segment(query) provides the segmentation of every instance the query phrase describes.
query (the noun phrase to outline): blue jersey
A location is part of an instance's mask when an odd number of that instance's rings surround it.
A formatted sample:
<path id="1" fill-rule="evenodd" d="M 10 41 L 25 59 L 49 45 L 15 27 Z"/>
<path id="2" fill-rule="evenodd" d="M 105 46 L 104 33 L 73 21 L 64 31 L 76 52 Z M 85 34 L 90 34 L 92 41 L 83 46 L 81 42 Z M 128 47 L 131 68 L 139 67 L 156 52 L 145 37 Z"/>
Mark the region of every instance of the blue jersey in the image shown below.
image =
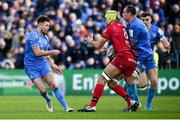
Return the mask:
<path id="1" fill-rule="evenodd" d="M 47 62 L 46 58 L 43 56 L 39 56 L 41 57 L 36 56 L 32 49 L 33 46 L 39 46 L 40 49 L 45 51 L 46 49 L 47 51 L 48 45 L 49 40 L 47 36 L 48 35 L 43 36 L 36 30 L 31 31 L 33 32 L 26 33 L 26 38 L 25 49 L 25 53 L 24 64 L 25 68 L 27 67 L 36 68 L 42 64 L 42 63 Z"/>
<path id="2" fill-rule="evenodd" d="M 165 36 L 162 30 L 158 27 L 154 25 L 152 25 L 149 30 L 150 38 L 151 45 L 152 51 L 154 49 L 154 45 L 160 40 L 160 41 L 164 39 L 165 37 Z"/>
<path id="3" fill-rule="evenodd" d="M 131 42 L 131 40 L 135 42 L 136 43 L 134 47 L 134 48 L 138 53 L 138 55 L 137 60 L 139 57 L 143 57 L 144 58 L 150 55 L 151 54 L 152 56 L 153 52 L 150 45 L 150 39 L 149 32 L 147 28 L 144 24 L 139 18 L 135 18 L 132 22 L 127 24 L 127 29 L 129 34 L 130 40 Z"/>

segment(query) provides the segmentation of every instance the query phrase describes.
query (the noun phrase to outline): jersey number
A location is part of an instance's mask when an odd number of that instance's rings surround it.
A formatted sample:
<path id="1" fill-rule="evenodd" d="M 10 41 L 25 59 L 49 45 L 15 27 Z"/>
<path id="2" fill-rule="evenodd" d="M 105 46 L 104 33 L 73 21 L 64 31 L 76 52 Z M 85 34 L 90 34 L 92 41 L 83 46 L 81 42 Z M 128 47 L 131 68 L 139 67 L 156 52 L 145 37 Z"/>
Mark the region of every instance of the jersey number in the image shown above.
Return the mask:
<path id="1" fill-rule="evenodd" d="M 127 32 L 125 28 L 123 28 L 124 36 L 126 40 L 128 40 L 128 36 Z"/>
<path id="2" fill-rule="evenodd" d="M 126 40 L 126 42 L 125 40 L 126 44 L 130 49 L 130 44 L 128 40 L 128 36 L 127 32 L 125 28 L 123 28 L 124 36 Z"/>

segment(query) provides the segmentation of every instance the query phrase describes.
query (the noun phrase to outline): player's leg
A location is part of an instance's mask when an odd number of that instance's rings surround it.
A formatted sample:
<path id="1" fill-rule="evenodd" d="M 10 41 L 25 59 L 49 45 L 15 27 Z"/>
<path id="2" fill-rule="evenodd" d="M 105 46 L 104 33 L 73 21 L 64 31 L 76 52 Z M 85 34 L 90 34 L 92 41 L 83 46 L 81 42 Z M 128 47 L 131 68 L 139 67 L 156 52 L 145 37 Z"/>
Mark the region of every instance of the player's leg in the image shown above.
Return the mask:
<path id="1" fill-rule="evenodd" d="M 99 99 L 102 95 L 104 91 L 104 87 L 106 83 L 106 82 L 102 76 L 101 75 L 98 79 L 98 81 L 95 86 L 93 94 L 93 96 L 89 105 L 92 107 L 96 106 L 97 103 Z"/>
<path id="2" fill-rule="evenodd" d="M 25 68 L 25 71 L 26 73 L 38 89 L 40 92 L 40 93 L 45 100 L 46 100 L 47 106 L 46 105 L 48 112 L 53 112 L 53 109 L 51 100 L 50 96 L 49 96 L 46 88 L 44 84 L 41 79 L 41 74 L 39 72 L 38 68 L 36 69 Z"/>
<path id="3" fill-rule="evenodd" d="M 115 81 L 118 81 L 124 79 L 123 85 L 122 85 L 125 91 L 127 92 L 127 85 L 128 85 L 125 80 L 126 76 L 124 74 L 120 73 L 119 75 L 115 76 Z"/>
<path id="4" fill-rule="evenodd" d="M 104 87 L 107 82 L 109 83 L 114 82 L 112 79 L 113 77 L 111 76 L 115 76 L 119 74 L 120 72 L 120 70 L 115 67 L 111 64 L 108 64 L 105 69 L 101 76 L 98 79 L 98 81 L 94 89 L 94 91 L 93 96 L 89 105 L 90 106 L 86 106 L 83 108 L 78 110 L 78 112 L 95 112 L 96 110 L 96 105 L 99 99 L 102 95 L 104 90 Z M 135 104 L 136 103 L 131 103 L 130 98 L 122 87 L 116 84 L 115 87 L 113 83 L 112 87 L 110 83 L 111 88 L 117 93 L 125 98 L 129 105 L 131 104 Z"/>
<path id="5" fill-rule="evenodd" d="M 154 68 L 150 70 L 147 72 L 147 74 L 150 80 L 151 84 L 148 90 L 148 94 L 146 104 L 146 108 L 147 110 L 151 110 L 152 108 L 151 104 L 153 99 L 154 98 L 157 86 L 157 78 L 158 80 L 157 75 L 158 77 L 157 72 L 157 68 Z"/>
<path id="6" fill-rule="evenodd" d="M 45 98 L 46 102 L 51 102 L 51 100 L 50 96 L 49 96 L 46 88 L 44 84 L 40 78 L 35 78 L 37 79 L 33 80 L 33 82 L 40 92 L 43 97 Z"/>
<path id="7" fill-rule="evenodd" d="M 126 80 L 127 86 L 126 84 L 128 94 L 131 98 L 132 100 L 139 101 L 138 96 L 137 86 L 135 82 L 132 81 L 135 81 L 137 79 L 142 72 L 143 70 L 144 72 L 145 66 L 144 68 L 143 62 L 140 62 L 143 60 L 139 60 L 138 62 L 137 60 L 137 66 L 134 72 L 133 71 L 133 75 L 131 77 L 127 77 Z"/>
<path id="8" fill-rule="evenodd" d="M 133 83 L 134 84 L 127 84 L 126 82 L 125 87 L 127 87 L 127 90 L 128 94 L 132 100 L 139 101 L 137 89 L 137 85 Z"/>
<path id="9" fill-rule="evenodd" d="M 148 84 L 147 80 L 147 76 L 145 72 L 141 73 L 138 79 L 138 83 L 137 84 L 138 88 L 143 88 L 147 86 Z"/>
<path id="10" fill-rule="evenodd" d="M 146 65 L 147 72 L 147 76 L 149 77 L 151 84 L 151 85 L 148 90 L 148 94 L 147 98 L 146 107 L 147 110 L 151 110 L 152 109 L 151 105 L 153 98 L 154 98 L 157 86 L 157 80 L 158 78 L 156 64 L 153 56 L 154 55 L 150 56 Z"/>
<path id="11" fill-rule="evenodd" d="M 104 86 L 106 85 L 106 81 L 105 80 L 102 76 L 103 75 L 99 76 L 98 80 L 93 91 L 93 95 L 91 100 L 88 106 L 86 106 L 83 108 L 76 110 L 79 112 L 95 112 L 96 110 L 96 105 L 99 99 L 102 95 L 104 91 Z"/>
<path id="12" fill-rule="evenodd" d="M 109 81 L 108 84 L 109 88 L 110 88 L 123 98 L 124 98 L 124 99 L 127 103 L 127 107 L 124 109 L 123 110 L 124 112 L 135 111 L 136 111 L 139 105 L 139 103 L 133 100 L 131 100 L 130 96 L 129 96 L 121 85 L 117 84 L 117 82 L 113 80 Z"/>
<path id="13" fill-rule="evenodd" d="M 124 74 L 120 73 L 119 75 L 115 76 L 115 77 L 114 81 L 118 81 L 124 79 L 125 80 L 126 76 Z M 128 83 L 127 85 L 125 81 L 124 81 L 122 87 L 123 85 L 124 90 L 127 91 L 127 87 Z"/>
<path id="14" fill-rule="evenodd" d="M 126 75 L 122 73 L 119 74 L 115 76 L 114 76 L 113 80 L 118 82 L 120 80 L 125 79 Z"/>
<path id="15" fill-rule="evenodd" d="M 131 100 L 127 93 L 126 92 L 123 88 L 123 87 L 118 84 L 117 83 L 117 77 L 121 77 L 125 76 L 120 70 L 110 63 L 105 69 L 104 72 L 103 76 L 106 80 L 108 84 L 109 87 L 119 95 L 125 99 L 125 100 L 128 104 L 129 105 L 132 103 L 130 102 Z M 110 77 L 108 79 L 108 76 L 112 76 Z M 107 75 L 104 75 L 105 74 Z"/>
<path id="16" fill-rule="evenodd" d="M 137 87 L 143 88 L 144 87 L 147 85 L 147 77 L 145 72 L 143 72 L 143 74 L 142 72 L 136 80 L 134 81 L 137 81 L 132 84 L 130 84 L 124 83 L 124 86 L 123 86 L 126 90 L 128 92 L 128 96 L 129 94 L 131 98 L 132 99 L 136 101 L 139 101 L 139 105 L 138 108 L 141 108 L 141 104 L 139 100 L 138 94 L 138 90 Z"/>
<path id="17" fill-rule="evenodd" d="M 138 101 L 138 96 L 136 84 L 134 83 L 128 84 L 125 80 L 123 84 L 124 85 L 122 85 L 125 91 L 129 93 L 127 94 L 130 95 L 131 99 L 136 100 L 134 101 Z M 136 81 L 136 79 L 134 80 L 134 78 L 130 78 L 132 79 L 129 81 Z M 123 76 L 119 77 L 122 78 L 122 77 Z M 123 78 L 126 79 L 126 78 L 127 77 Z M 139 108 L 141 107 L 140 105 Z M 138 80 L 138 82 L 139 82 L 139 81 Z"/>
<path id="18" fill-rule="evenodd" d="M 109 75 L 110 71 L 114 71 L 114 74 L 119 74 L 120 71 L 113 68 L 115 67 L 110 64 L 108 64 L 108 67 L 107 65 L 104 71 L 100 77 L 99 76 L 98 81 L 95 86 L 92 99 L 91 100 L 89 106 L 91 107 L 95 107 L 100 97 L 102 96 L 104 89 L 105 84 L 109 81 L 112 80 L 112 76 Z"/>
<path id="19" fill-rule="evenodd" d="M 124 88 L 126 88 L 129 96 L 130 96 L 132 100 L 139 101 L 138 97 L 137 84 L 132 81 L 134 81 L 138 78 L 136 77 L 126 77 L 125 79 L 126 83 L 124 84 Z"/>
<path id="20" fill-rule="evenodd" d="M 104 90 L 104 84 L 105 86 L 106 82 L 108 82 L 110 87 L 111 88 L 118 94 L 124 96 L 122 97 L 126 97 L 126 99 L 130 105 L 130 98 L 122 87 L 116 84 L 117 85 L 111 84 L 111 82 L 114 83 L 113 78 L 121 73 L 121 68 L 119 68 L 125 66 L 126 68 L 127 64 L 125 62 L 121 62 L 120 56 L 116 55 L 116 57 L 114 58 L 110 64 L 108 64 L 102 74 L 99 78 L 94 90 L 93 96 L 91 101 L 89 105 L 89 106 L 86 107 L 82 109 L 77 110 L 80 112 L 92 112 L 96 110 L 91 108 L 95 107 L 100 97 L 101 97 Z M 125 56 L 126 60 L 128 59 Z"/>
<path id="21" fill-rule="evenodd" d="M 95 108 L 97 103 L 99 99 L 102 95 L 104 90 L 104 87 L 107 82 L 112 80 L 112 78 L 120 73 L 120 70 L 116 69 L 118 68 L 114 69 L 115 67 L 110 64 L 108 64 L 102 74 L 98 79 L 98 81 L 95 86 L 93 93 L 93 96 L 90 102 L 89 106 L 84 107 L 83 109 L 80 109 L 77 111 L 82 112 L 95 112 L 96 110 Z M 113 73 L 112 75 L 108 73 Z"/>
<path id="22" fill-rule="evenodd" d="M 38 79 L 33 80 L 33 82 L 36 86 L 45 100 L 46 100 L 47 106 L 46 105 L 47 108 L 48 113 L 49 112 L 53 112 L 53 107 L 52 102 L 50 96 L 49 96 L 46 88 L 44 84 L 40 78 L 36 78 Z"/>
<path id="23" fill-rule="evenodd" d="M 74 110 L 68 106 L 68 105 L 61 90 L 57 87 L 55 86 L 54 79 L 52 73 L 53 72 L 50 72 L 43 77 L 43 78 L 47 83 L 49 85 L 51 89 L 54 93 L 56 97 L 59 102 L 67 112 L 73 112 Z"/>
<path id="24" fill-rule="evenodd" d="M 44 81 L 46 81 L 49 86 L 54 93 L 56 97 L 59 102 L 67 112 L 71 112 L 74 110 L 70 108 L 69 108 L 63 94 L 59 88 L 55 86 L 54 78 L 50 68 L 48 64 L 44 64 L 41 71 L 41 75 L 43 76 Z"/>
<path id="25" fill-rule="evenodd" d="M 123 78 L 125 76 L 129 77 L 132 76 L 133 73 L 136 67 L 136 61 L 134 60 L 134 56 L 130 53 L 128 52 L 124 54 L 123 55 L 117 57 L 111 62 L 113 64 L 109 64 L 109 65 L 112 70 L 111 70 L 107 73 L 111 76 L 113 76 L 111 81 L 108 81 L 108 86 L 113 90 L 119 95 L 125 99 L 129 106 L 131 104 L 130 102 L 131 100 L 129 96 L 123 88 L 122 86 L 118 85 L 116 81 L 117 81 L 118 78 Z M 118 71 L 118 70 L 120 71 L 118 75 L 118 73 L 114 73 L 114 71 Z M 123 56 L 124 59 L 120 59 L 121 57 L 122 56 Z M 106 69 L 105 70 L 106 72 Z"/>
<path id="26" fill-rule="evenodd" d="M 108 64 L 102 74 L 98 79 L 98 81 L 95 86 L 92 98 L 90 102 L 89 106 L 85 106 L 84 108 L 78 110 L 78 112 L 95 112 L 96 110 L 96 105 L 99 99 L 102 95 L 104 90 L 104 87 L 107 82 L 112 81 L 112 77 L 113 78 L 112 76 L 115 76 L 115 75 L 120 73 L 120 71 L 112 65 L 110 64 Z M 111 74 L 112 73 L 114 74 Z"/>

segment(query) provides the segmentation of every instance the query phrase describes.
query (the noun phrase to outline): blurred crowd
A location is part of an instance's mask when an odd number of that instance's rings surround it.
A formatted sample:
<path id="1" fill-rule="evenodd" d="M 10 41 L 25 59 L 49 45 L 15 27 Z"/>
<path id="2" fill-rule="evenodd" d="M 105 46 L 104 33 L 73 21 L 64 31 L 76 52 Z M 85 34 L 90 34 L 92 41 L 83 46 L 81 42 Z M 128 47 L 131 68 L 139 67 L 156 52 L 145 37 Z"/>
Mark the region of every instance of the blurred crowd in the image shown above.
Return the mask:
<path id="1" fill-rule="evenodd" d="M 27 31 L 30 31 L 36 27 L 36 20 L 38 16 L 44 14 L 49 16 L 51 20 L 50 21 L 51 26 L 48 34 L 50 42 L 49 49 L 59 49 L 62 53 L 54 57 L 55 64 L 61 65 L 61 68 L 68 69 L 103 68 L 110 60 L 106 57 L 105 53 L 93 49 L 93 47 L 88 45 L 84 43 L 84 37 L 91 33 L 95 34 L 94 35 L 94 39 L 98 39 L 100 35 L 106 26 L 104 15 L 105 11 L 109 9 L 117 10 L 121 12 L 124 6 L 128 4 L 133 4 L 136 8 L 138 15 L 144 11 L 148 11 L 152 13 L 154 19 L 153 23 L 159 26 L 164 32 L 166 36 L 171 43 L 172 50 L 170 54 L 168 54 L 161 44 L 157 44 L 157 50 L 156 50 L 159 55 L 159 68 L 164 69 L 179 68 L 180 46 L 180 8 L 180 4 L 179 0 L 0 0 L 0 5 L 0 68 L 10 69 L 19 68 L 23 68 L 24 51 L 24 47 L 26 39 L 25 36 Z"/>

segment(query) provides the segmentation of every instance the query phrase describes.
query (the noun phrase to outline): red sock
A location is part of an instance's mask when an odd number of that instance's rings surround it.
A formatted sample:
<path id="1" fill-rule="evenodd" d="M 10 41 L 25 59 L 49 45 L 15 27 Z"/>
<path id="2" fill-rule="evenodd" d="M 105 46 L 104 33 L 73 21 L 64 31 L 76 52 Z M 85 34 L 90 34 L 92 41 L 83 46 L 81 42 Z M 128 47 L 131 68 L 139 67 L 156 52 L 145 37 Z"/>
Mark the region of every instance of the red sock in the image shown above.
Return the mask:
<path id="1" fill-rule="evenodd" d="M 125 99 L 125 100 L 128 104 L 129 106 L 131 104 L 130 101 L 131 100 L 129 96 L 122 86 L 118 85 L 112 89 L 119 95 Z"/>
<path id="2" fill-rule="evenodd" d="M 93 96 L 91 100 L 90 105 L 92 107 L 96 106 L 96 102 L 97 103 L 99 98 L 102 96 L 104 89 L 104 85 L 97 83 L 94 90 Z"/>

